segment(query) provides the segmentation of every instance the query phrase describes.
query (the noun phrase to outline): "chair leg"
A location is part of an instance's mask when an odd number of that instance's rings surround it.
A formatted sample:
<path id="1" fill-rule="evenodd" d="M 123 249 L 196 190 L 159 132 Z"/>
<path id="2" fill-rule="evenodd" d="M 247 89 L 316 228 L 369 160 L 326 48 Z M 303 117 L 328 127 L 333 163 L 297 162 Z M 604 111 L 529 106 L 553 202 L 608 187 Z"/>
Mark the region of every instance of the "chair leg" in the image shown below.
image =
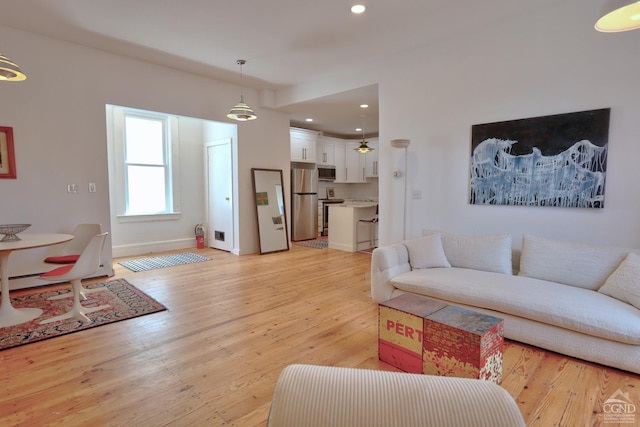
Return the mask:
<path id="1" fill-rule="evenodd" d="M 370 224 L 370 247 L 373 249 L 375 246 L 375 223 L 371 223 L 373 224 Z"/>
<path id="2" fill-rule="evenodd" d="M 370 240 L 369 241 L 370 247 L 362 250 L 358 250 L 358 252 L 360 252 L 370 254 L 372 253 L 372 250 L 376 248 L 376 241 L 377 223 L 373 222 L 364 222 L 368 225 L 369 229 L 369 236 Z M 358 243 L 358 238 L 356 233 L 356 246 Z"/>
<path id="3" fill-rule="evenodd" d="M 87 299 L 87 295 L 89 294 L 106 290 L 107 288 L 103 287 L 92 289 L 88 289 L 81 286 L 80 287 L 80 295 L 82 300 L 86 300 Z M 72 297 L 74 293 L 72 288 L 72 290 L 66 293 L 65 293 L 50 297 L 46 300 L 57 300 Z"/>
<path id="4" fill-rule="evenodd" d="M 72 280 L 74 301 L 72 309 L 65 313 L 45 320 L 39 323 L 42 324 L 47 324 L 75 317 L 82 322 L 88 322 L 92 321 L 85 315 L 90 313 L 106 309 L 110 307 L 110 305 L 104 305 L 96 307 L 92 307 L 88 308 L 81 305 L 80 299 L 82 292 L 81 279 L 75 279 L 77 280 Z"/>

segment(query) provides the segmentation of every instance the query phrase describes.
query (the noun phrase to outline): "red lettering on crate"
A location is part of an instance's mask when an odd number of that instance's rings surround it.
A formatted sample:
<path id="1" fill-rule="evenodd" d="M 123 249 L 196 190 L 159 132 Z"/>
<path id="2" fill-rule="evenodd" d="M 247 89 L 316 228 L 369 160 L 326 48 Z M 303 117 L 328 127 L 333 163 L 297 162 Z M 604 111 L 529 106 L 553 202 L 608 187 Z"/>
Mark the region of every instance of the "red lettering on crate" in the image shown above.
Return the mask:
<path id="1" fill-rule="evenodd" d="M 412 327 L 403 324 L 399 322 L 395 322 L 391 320 L 386 320 L 386 329 L 389 331 L 393 331 L 397 334 L 419 342 L 423 342 L 423 333 L 421 330 L 417 330 Z"/>

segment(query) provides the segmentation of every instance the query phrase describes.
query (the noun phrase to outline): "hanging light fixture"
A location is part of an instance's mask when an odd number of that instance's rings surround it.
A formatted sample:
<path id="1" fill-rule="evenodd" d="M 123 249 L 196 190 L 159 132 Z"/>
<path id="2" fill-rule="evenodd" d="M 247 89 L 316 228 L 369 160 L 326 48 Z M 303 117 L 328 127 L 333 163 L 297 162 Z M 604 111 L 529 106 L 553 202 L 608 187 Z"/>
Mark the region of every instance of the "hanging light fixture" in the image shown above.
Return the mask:
<path id="1" fill-rule="evenodd" d="M 240 102 L 235 105 L 229 112 L 227 115 L 228 118 L 233 119 L 239 121 L 248 121 L 257 119 L 257 117 L 253 110 L 243 101 L 242 88 L 242 67 L 247 61 L 240 59 L 236 63 L 240 66 L 241 86 L 241 91 Z"/>
<path id="2" fill-rule="evenodd" d="M 362 137 L 362 141 L 360 143 L 359 147 L 358 147 L 353 150 L 357 151 L 362 154 L 365 154 L 369 152 L 374 150 L 374 149 L 368 146 L 366 141 L 365 138 L 364 124 L 364 120 L 366 116 L 363 115 Z"/>
<path id="3" fill-rule="evenodd" d="M 26 75 L 21 71 L 18 65 L 9 59 L 4 55 L 0 53 L 0 81 L 22 81 L 26 79 Z"/>
<path id="4" fill-rule="evenodd" d="M 604 5 L 602 11 L 601 16 L 595 24 L 595 29 L 601 32 L 622 32 L 640 28 L 640 2 L 627 0 L 607 0 Z"/>

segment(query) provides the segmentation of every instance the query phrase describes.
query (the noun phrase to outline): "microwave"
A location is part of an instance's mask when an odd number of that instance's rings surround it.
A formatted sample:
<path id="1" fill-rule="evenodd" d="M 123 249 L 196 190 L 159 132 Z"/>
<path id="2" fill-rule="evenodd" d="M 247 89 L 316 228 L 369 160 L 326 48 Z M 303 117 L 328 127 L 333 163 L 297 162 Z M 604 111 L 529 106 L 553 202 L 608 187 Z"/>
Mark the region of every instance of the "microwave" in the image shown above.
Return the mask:
<path id="1" fill-rule="evenodd" d="M 318 180 L 323 181 L 335 181 L 336 177 L 336 170 L 335 166 L 318 166 L 317 171 L 318 169 Z"/>

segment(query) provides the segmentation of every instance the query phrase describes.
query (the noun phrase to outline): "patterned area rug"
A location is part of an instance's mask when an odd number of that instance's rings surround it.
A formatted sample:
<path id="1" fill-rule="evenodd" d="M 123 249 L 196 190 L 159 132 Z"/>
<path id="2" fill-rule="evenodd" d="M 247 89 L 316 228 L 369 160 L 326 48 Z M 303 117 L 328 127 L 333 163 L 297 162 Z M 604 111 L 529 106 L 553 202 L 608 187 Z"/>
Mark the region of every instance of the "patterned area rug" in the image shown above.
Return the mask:
<path id="1" fill-rule="evenodd" d="M 83 306 L 87 307 L 98 306 L 108 304 L 111 308 L 87 314 L 91 322 L 83 323 L 74 318 L 64 320 L 50 324 L 38 325 L 41 321 L 54 316 L 66 313 L 73 305 L 73 297 L 51 301 L 46 298 L 68 292 L 71 287 L 70 284 L 59 290 L 48 290 L 44 287 L 32 290 L 11 299 L 14 307 L 39 308 L 43 310 L 42 315 L 32 321 L 9 327 L 0 328 L 0 350 L 6 349 L 111 323 L 166 310 L 164 306 L 123 279 L 118 279 L 106 282 L 83 285 L 88 289 L 92 289 L 104 287 L 104 291 L 89 293 L 86 300 L 82 301 Z"/>
<path id="2" fill-rule="evenodd" d="M 306 247 L 319 249 L 323 249 L 328 247 L 328 239 L 314 239 L 316 240 L 311 240 L 305 241 L 295 242 L 297 245 Z"/>
<path id="3" fill-rule="evenodd" d="M 194 253 L 182 253 L 180 254 L 163 256 L 138 259 L 127 261 L 119 262 L 119 264 L 135 272 L 145 271 L 155 269 L 181 265 L 206 261 L 211 259 Z"/>

